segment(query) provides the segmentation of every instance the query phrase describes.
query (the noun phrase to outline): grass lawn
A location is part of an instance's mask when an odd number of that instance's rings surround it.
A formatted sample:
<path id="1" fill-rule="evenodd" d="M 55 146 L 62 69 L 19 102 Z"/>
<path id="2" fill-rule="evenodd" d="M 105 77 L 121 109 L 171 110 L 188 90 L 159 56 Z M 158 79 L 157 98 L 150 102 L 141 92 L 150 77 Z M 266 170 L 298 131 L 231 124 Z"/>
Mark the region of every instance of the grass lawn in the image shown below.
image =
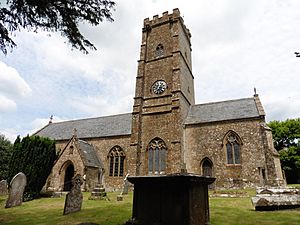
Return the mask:
<path id="1" fill-rule="evenodd" d="M 23 202 L 21 206 L 5 209 L 4 207 L 6 199 L 2 196 L 0 198 L 0 224 L 23 225 L 75 225 L 82 222 L 93 222 L 102 225 L 115 225 L 123 223 L 131 217 L 132 199 L 132 193 L 124 197 L 124 201 L 118 203 L 116 200 L 118 193 L 107 193 L 110 201 L 102 200 L 87 200 L 91 193 L 84 193 L 84 198 L 81 212 L 71 213 L 63 216 L 63 212 L 65 197 L 59 198 L 42 198 L 27 202 Z"/>
<path id="2" fill-rule="evenodd" d="M 93 222 L 102 225 L 115 225 L 123 223 L 131 217 L 132 197 L 132 193 L 124 197 L 124 201 L 118 203 L 116 200 L 118 193 L 107 193 L 111 201 L 104 201 L 88 200 L 89 193 L 84 193 L 83 209 L 79 212 L 63 216 L 64 198 L 43 198 L 24 203 L 19 207 L 4 209 L 5 197 L 0 196 L 0 224 L 29 225 L 75 225 L 82 222 Z M 249 197 L 243 198 L 210 198 L 210 212 L 211 224 L 216 225 L 300 225 L 300 209 L 276 211 L 264 212 L 255 212 Z M 254 194 L 254 190 L 248 190 L 249 196 Z"/>

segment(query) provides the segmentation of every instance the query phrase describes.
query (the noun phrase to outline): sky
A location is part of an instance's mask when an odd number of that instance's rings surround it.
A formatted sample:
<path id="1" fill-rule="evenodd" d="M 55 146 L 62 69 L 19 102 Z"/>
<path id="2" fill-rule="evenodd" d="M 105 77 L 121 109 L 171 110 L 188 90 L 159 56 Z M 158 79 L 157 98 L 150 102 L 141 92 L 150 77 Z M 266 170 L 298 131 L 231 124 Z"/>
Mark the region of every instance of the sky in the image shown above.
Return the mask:
<path id="1" fill-rule="evenodd" d="M 300 52 L 300 0 L 191 0 L 187 1 L 177 0 L 116 0 L 116 6 L 113 12 L 114 23 L 105 21 L 95 28 L 85 24 L 80 24 L 80 30 L 97 47 L 97 51 L 90 51 L 87 55 L 71 47 L 59 33 L 32 32 L 22 31 L 15 33 L 14 40 L 18 46 L 6 55 L 0 54 L 0 134 L 4 134 L 9 140 L 14 141 L 17 135 L 24 136 L 35 132 L 48 124 L 50 116 L 53 115 L 53 122 L 132 112 L 133 102 L 143 23 L 144 19 L 168 11 L 171 13 L 174 8 L 179 8 L 185 24 L 191 32 L 193 74 L 194 76 L 196 104 L 242 98 L 253 97 L 255 87 L 266 112 L 266 121 L 291 119 L 300 117 L 300 57 L 296 57 L 295 52 Z"/>

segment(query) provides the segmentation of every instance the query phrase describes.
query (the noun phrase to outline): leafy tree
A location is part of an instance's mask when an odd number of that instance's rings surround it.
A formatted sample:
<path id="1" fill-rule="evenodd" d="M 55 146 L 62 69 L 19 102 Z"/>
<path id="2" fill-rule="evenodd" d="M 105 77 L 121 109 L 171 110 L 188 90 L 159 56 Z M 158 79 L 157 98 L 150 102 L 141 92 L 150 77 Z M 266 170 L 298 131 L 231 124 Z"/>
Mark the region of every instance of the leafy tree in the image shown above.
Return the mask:
<path id="1" fill-rule="evenodd" d="M 17 44 L 11 39 L 11 34 L 22 29 L 26 29 L 29 31 L 36 31 L 40 30 L 54 32 L 60 32 L 62 36 L 66 37 L 71 46 L 85 53 L 89 53 L 86 48 L 96 49 L 94 45 L 82 35 L 79 29 L 79 24 L 85 22 L 95 26 L 100 24 L 104 18 L 111 22 L 113 21 L 111 12 L 114 8 L 115 4 L 112 0 L 6 0 L 6 4 L 2 4 L 0 10 L 0 48 L 3 53 L 7 55 L 7 47 L 14 48 Z"/>
<path id="2" fill-rule="evenodd" d="M 13 146 L 13 151 L 11 159 L 9 163 L 9 181 L 19 172 L 23 172 L 26 176 L 27 180 L 27 184 L 24 195 L 24 200 L 30 200 L 39 196 L 40 192 L 45 184 L 48 177 L 51 171 L 54 162 L 57 157 L 55 147 L 55 142 L 47 138 L 36 136 L 27 136 L 22 139 L 18 136 Z"/>
<path id="3" fill-rule="evenodd" d="M 10 157 L 12 152 L 12 148 L 13 146 L 12 144 L 4 135 L 0 134 L 0 180 L 9 178 L 8 177 L 8 166 Z"/>
<path id="4" fill-rule="evenodd" d="M 274 144 L 275 148 L 279 151 L 281 163 L 282 167 L 285 172 L 288 183 L 300 183 L 300 118 L 297 119 L 288 119 L 284 121 L 271 121 L 268 125 L 272 130 L 274 140 Z"/>
<path id="5" fill-rule="evenodd" d="M 274 140 L 274 145 L 275 147 L 278 151 L 284 149 L 282 148 L 287 148 L 291 146 L 297 146 L 298 142 L 300 139 L 300 118 L 296 118 L 298 119 L 288 119 L 284 121 L 272 121 L 268 123 L 268 125 L 272 130 L 272 132 Z"/>

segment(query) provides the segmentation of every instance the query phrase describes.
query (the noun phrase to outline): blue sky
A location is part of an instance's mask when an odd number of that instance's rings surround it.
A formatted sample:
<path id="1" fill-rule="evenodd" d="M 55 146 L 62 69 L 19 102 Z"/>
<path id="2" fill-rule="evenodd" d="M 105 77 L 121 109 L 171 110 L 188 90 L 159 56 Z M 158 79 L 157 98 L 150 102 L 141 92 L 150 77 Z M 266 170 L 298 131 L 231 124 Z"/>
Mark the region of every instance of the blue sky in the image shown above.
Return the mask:
<path id="1" fill-rule="evenodd" d="M 249 97 L 253 96 L 253 90 L 255 86 L 267 113 L 267 120 L 282 120 L 299 117 L 300 101 L 300 58 L 296 58 L 294 52 L 300 50 L 300 1 L 296 0 L 214 0 L 191 0 L 187 1 L 173 0 L 118 0 L 114 14 L 115 23 L 104 22 L 98 27 L 92 27 L 82 24 L 80 29 L 96 46 L 98 50 L 87 55 L 72 49 L 59 34 L 19 32 L 14 39 L 18 47 L 6 56 L 0 53 L 0 132 L 13 141 L 18 134 L 22 135 L 30 134 L 48 124 L 50 115 L 54 115 L 54 122 L 65 120 L 99 116 L 130 112 L 132 108 L 138 59 L 141 40 L 141 31 L 144 18 L 160 15 L 165 11 L 172 12 L 172 8 L 179 8 L 186 24 L 192 35 L 192 54 L 195 85 L 196 103 L 210 102 Z"/>

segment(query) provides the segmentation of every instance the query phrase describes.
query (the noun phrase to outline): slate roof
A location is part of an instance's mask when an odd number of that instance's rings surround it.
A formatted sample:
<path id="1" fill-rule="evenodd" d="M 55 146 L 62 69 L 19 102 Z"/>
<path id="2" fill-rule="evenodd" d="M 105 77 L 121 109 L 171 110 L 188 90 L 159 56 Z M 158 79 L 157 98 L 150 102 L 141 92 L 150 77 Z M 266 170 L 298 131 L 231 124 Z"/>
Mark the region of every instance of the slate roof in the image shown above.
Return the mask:
<path id="1" fill-rule="evenodd" d="M 221 121 L 241 119 L 252 118 L 263 116 L 259 112 L 254 98 L 245 98 L 243 99 L 232 100 L 226 101 L 209 103 L 203 104 L 193 105 L 190 109 L 187 117 L 184 124 L 194 124 L 214 122 Z"/>
<path id="2" fill-rule="evenodd" d="M 88 138 L 107 137 L 111 136 L 130 135 L 131 133 L 132 113 L 126 113 L 128 114 L 123 114 L 101 117 L 76 120 L 54 123 L 50 123 L 33 135 L 48 137 L 55 140 L 67 140 L 71 138 L 74 132 L 75 127 L 77 131 L 77 136 L 79 139 Z M 197 124 L 241 119 L 254 118 L 258 118 L 265 115 L 261 104 L 258 98 L 245 98 L 241 99 L 209 103 L 193 105 L 191 106 L 187 117 L 183 123 L 187 125 L 192 124 Z"/>
<path id="3" fill-rule="evenodd" d="M 94 167 L 103 168 L 103 164 L 102 163 L 98 158 L 95 151 L 93 146 L 90 144 L 82 140 L 78 140 L 79 145 L 83 161 L 85 166 Z"/>
<path id="4" fill-rule="evenodd" d="M 77 131 L 77 137 L 80 139 L 84 138 L 105 137 L 111 136 L 130 135 L 131 133 L 131 128 L 132 116 L 131 112 L 126 114 L 122 114 L 110 116 L 101 117 L 84 119 L 67 121 L 54 123 L 50 123 L 40 130 L 33 135 L 37 135 L 47 137 L 51 139 L 58 140 L 67 140 L 71 138 L 74 132 L 75 127 Z"/>

